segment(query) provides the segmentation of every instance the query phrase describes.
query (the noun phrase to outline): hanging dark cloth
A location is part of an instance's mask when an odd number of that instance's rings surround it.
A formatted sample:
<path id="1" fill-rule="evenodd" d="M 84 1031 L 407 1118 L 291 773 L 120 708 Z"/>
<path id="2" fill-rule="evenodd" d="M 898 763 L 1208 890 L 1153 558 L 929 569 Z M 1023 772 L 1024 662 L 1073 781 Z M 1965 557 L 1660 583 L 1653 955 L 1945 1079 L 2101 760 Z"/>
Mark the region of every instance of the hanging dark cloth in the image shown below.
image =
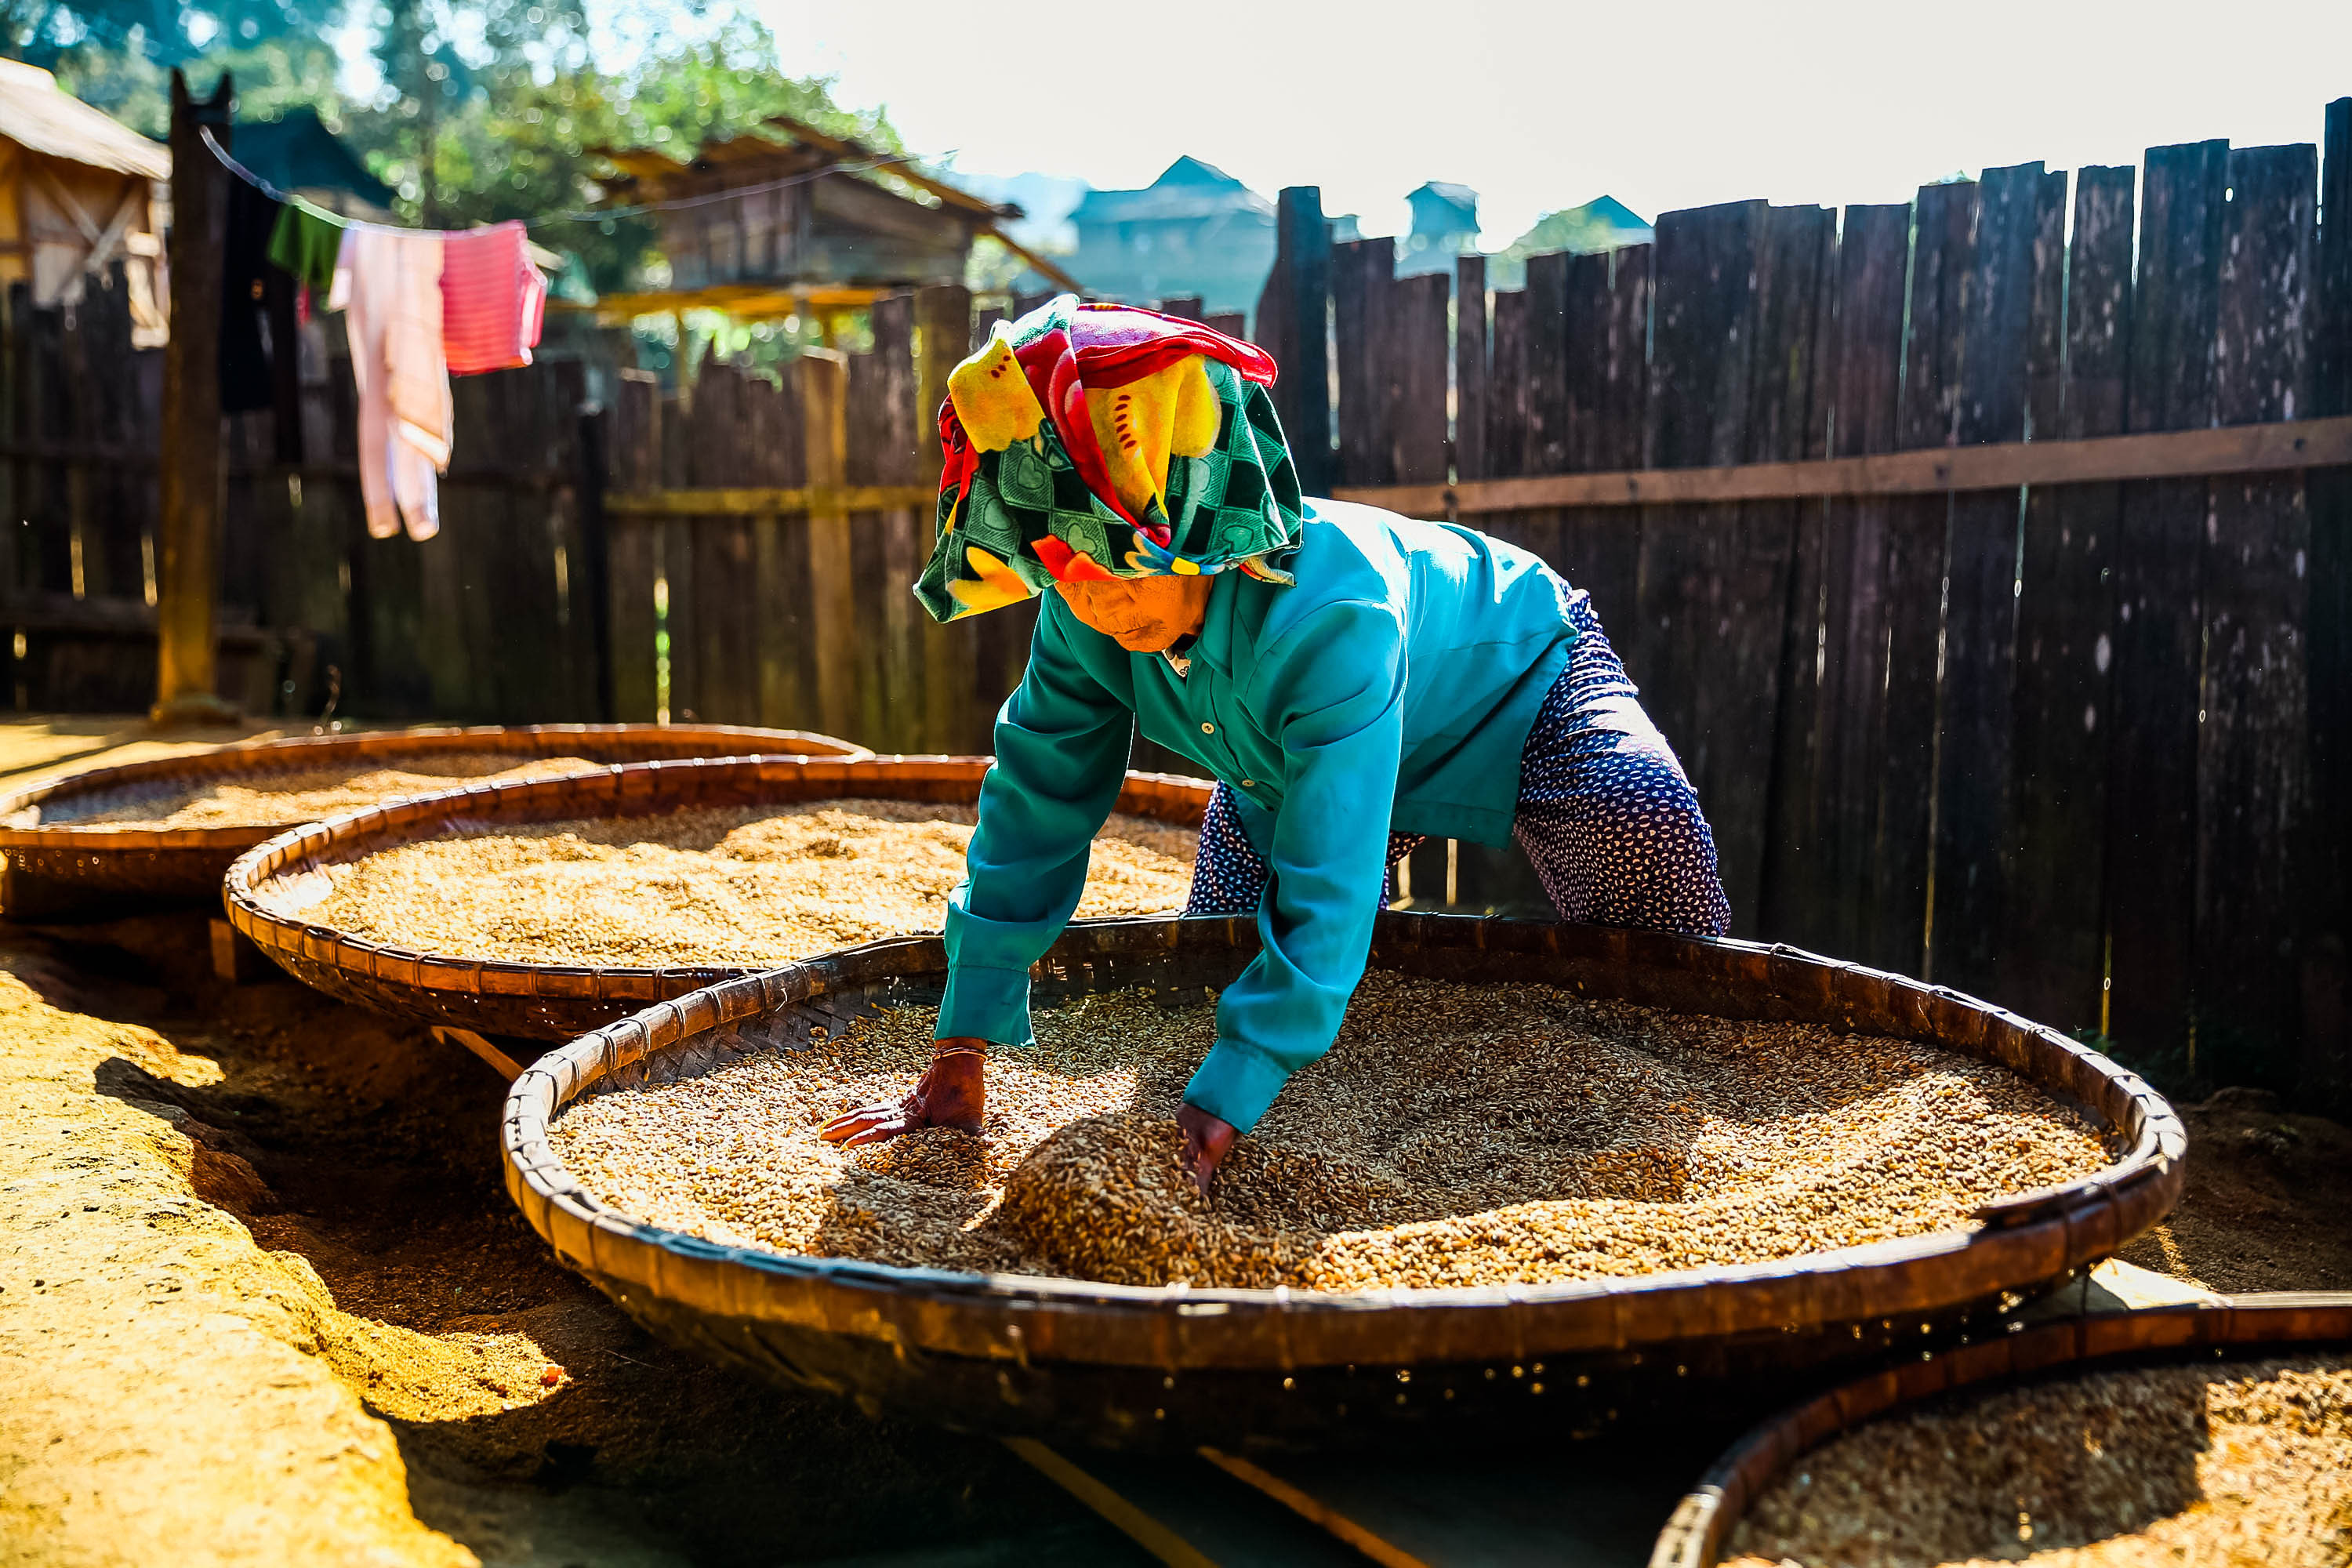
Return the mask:
<path id="1" fill-rule="evenodd" d="M 242 179 L 229 179 L 219 354 L 221 408 L 226 414 L 274 408 L 278 401 L 271 338 L 267 326 L 272 276 L 285 277 L 269 260 L 270 240 L 281 210 L 280 204 Z M 278 346 L 289 355 L 293 347 L 289 340 Z"/>

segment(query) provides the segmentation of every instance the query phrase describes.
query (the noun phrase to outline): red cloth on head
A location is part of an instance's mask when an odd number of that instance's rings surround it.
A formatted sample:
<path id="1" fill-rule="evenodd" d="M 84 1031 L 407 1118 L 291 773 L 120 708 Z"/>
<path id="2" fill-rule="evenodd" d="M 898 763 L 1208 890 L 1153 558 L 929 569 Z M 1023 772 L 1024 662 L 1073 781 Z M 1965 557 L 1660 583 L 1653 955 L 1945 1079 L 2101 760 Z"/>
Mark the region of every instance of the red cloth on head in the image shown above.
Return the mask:
<path id="1" fill-rule="evenodd" d="M 1129 384 L 1188 356 L 1199 354 L 1234 367 L 1245 380 L 1270 386 L 1276 379 L 1276 363 L 1264 350 L 1193 321 L 1136 307 L 1105 303 L 1080 303 L 1069 314 L 1069 321 L 1015 348 L 1014 354 L 1039 401 L 1051 418 L 1079 475 L 1097 496 L 1130 523 L 1142 526 L 1117 499 L 1085 405 L 1085 390 Z"/>

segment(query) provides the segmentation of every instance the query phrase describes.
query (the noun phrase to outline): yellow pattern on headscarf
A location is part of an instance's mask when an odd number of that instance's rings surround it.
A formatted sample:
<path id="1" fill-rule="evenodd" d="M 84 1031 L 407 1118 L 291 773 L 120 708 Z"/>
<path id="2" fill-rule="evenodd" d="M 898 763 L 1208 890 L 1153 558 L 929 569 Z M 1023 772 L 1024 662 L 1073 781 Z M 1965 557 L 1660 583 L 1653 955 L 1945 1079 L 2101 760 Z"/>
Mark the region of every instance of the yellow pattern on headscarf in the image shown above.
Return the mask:
<path id="1" fill-rule="evenodd" d="M 1085 395 L 1096 438 L 1118 498 L 1132 517 L 1142 519 L 1149 500 L 1163 500 L 1171 456 L 1199 457 L 1212 449 L 1219 432 L 1221 409 L 1201 355 L 1192 355 L 1133 383 L 1105 389 L 1087 388 Z"/>
<path id="2" fill-rule="evenodd" d="M 961 606 L 951 620 L 1016 603 L 1032 595 L 1033 591 L 1018 574 L 991 553 L 977 547 L 966 546 L 966 563 L 974 574 L 974 579 L 950 582 L 949 590 Z"/>
<path id="3" fill-rule="evenodd" d="M 989 342 L 950 372 L 948 384 L 950 401 L 975 450 L 982 452 L 1003 451 L 1015 441 L 1033 438 L 1045 415 L 1014 354 L 1001 321 Z"/>

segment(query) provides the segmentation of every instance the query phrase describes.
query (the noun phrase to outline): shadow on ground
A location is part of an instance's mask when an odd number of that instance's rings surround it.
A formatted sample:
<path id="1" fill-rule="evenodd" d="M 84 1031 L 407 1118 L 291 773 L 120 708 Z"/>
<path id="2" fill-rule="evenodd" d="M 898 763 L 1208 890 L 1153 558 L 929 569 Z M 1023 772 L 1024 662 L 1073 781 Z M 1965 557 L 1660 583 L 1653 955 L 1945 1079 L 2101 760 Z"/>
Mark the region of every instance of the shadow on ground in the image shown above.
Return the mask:
<path id="1" fill-rule="evenodd" d="M 425 1032 L 331 1002 L 287 980 L 226 988 L 210 975 L 204 910 L 39 932 L 53 962 L 26 965 L 21 975 L 55 1006 L 156 1030 L 182 1052 L 217 1063 L 219 1080 L 196 1087 L 160 1079 L 122 1057 L 100 1065 L 96 1087 L 188 1134 L 197 1148 L 192 1184 L 206 1201 L 236 1215 L 263 1247 L 301 1258 L 331 1295 L 337 1327 L 320 1331 L 319 1352 L 394 1433 L 407 1469 L 414 1513 L 494 1564 L 742 1564 L 845 1559 L 906 1564 L 1129 1562 L 1135 1549 L 994 1442 L 868 1421 L 845 1404 L 772 1390 L 675 1353 L 644 1335 L 600 1294 L 562 1267 L 514 1211 L 502 1188 L 495 1134 L 505 1086 L 475 1058 Z"/>

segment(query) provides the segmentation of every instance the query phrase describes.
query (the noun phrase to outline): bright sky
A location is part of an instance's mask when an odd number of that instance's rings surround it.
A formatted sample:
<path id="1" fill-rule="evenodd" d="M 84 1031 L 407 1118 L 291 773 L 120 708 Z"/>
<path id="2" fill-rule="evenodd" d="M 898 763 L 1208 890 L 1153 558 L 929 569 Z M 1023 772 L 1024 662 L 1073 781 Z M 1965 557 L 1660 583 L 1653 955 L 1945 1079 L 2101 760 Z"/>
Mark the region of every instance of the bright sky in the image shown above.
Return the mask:
<path id="1" fill-rule="evenodd" d="M 957 151 L 960 169 L 998 175 L 1037 170 L 1117 189 L 1148 184 L 1180 153 L 1204 158 L 1268 195 L 1286 184 L 1320 184 L 1326 213 L 1359 212 L 1368 235 L 1405 227 L 1404 193 L 1428 179 L 1460 181 L 1480 191 L 1486 246 L 1499 248 L 1543 213 L 1610 193 L 1651 219 L 1663 210 L 1747 198 L 1833 204 L 1906 200 L 1921 182 L 2038 158 L 2054 169 L 2136 161 L 2147 145 L 2221 137 L 2243 146 L 2320 139 L 2324 102 L 2352 92 L 2352 0 L 1984 0 L 1951 6 L 1901 0 L 1716 0 L 1580 6 L 1530 0 L 1223 1 L 1189 15 L 1179 6 L 1035 0 L 998 8 L 930 0 L 756 0 L 782 43 L 785 69 L 836 75 L 842 102 L 884 106 L 913 151 Z"/>

